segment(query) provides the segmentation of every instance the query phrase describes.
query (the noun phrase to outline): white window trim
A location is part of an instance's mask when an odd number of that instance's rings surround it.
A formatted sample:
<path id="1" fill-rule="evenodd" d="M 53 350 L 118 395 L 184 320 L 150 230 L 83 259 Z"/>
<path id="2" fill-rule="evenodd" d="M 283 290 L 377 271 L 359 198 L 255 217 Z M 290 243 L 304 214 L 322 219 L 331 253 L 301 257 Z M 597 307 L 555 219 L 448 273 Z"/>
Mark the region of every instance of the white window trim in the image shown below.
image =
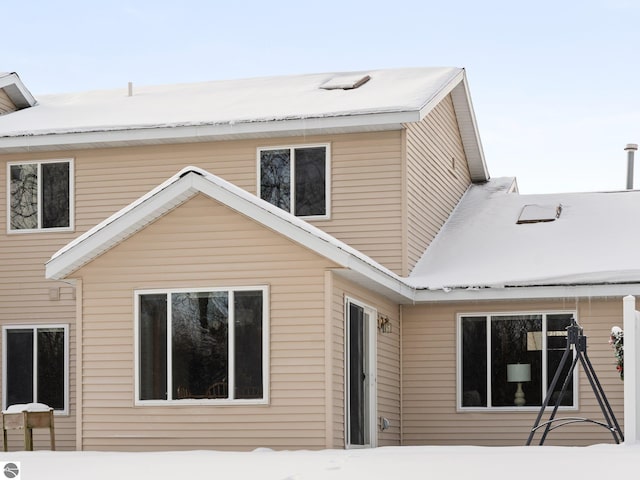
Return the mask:
<path id="1" fill-rule="evenodd" d="M 326 149 L 325 168 L 325 215 L 298 216 L 298 218 L 309 220 L 329 220 L 331 216 L 331 147 L 329 143 L 319 143 L 317 144 L 295 144 L 287 145 L 258 147 L 256 156 L 257 158 L 257 194 L 258 198 L 262 198 L 261 193 L 261 152 L 271 150 L 290 150 L 291 155 L 290 174 L 291 184 L 290 186 L 291 204 L 290 214 L 295 215 L 295 157 L 293 152 L 295 149 L 323 147 Z"/>
<path id="2" fill-rule="evenodd" d="M 7 219 L 6 229 L 8 234 L 50 233 L 53 232 L 67 232 L 74 231 L 74 222 L 75 214 L 74 210 L 75 200 L 74 186 L 75 182 L 74 165 L 74 158 L 61 158 L 59 159 L 33 160 L 16 161 L 7 163 L 7 169 L 6 173 L 7 183 L 6 187 L 7 193 L 6 213 Z M 19 165 L 38 164 L 38 178 L 41 179 L 41 165 L 49 163 L 65 163 L 69 163 L 69 226 L 65 227 L 45 228 L 39 227 L 35 229 L 11 229 L 11 176 L 10 172 L 11 166 Z M 38 184 L 38 224 L 40 225 L 42 220 L 41 217 L 42 213 L 41 202 L 41 181 Z"/>
<path id="3" fill-rule="evenodd" d="M 270 383 L 269 374 L 269 314 L 270 310 L 269 297 L 269 287 L 264 285 L 244 286 L 196 288 L 161 289 L 139 290 L 134 291 L 134 347 L 135 355 L 134 378 L 134 405 L 139 406 L 164 406 L 173 405 L 177 406 L 194 405 L 260 405 L 269 404 L 269 387 Z M 262 359 L 263 397 L 259 399 L 194 399 L 140 400 L 139 341 L 139 300 L 141 295 L 152 294 L 166 294 L 168 299 L 174 293 L 227 292 L 231 293 L 240 291 L 262 291 L 263 297 L 262 324 Z M 234 342 L 229 342 L 228 351 L 229 361 L 228 359 L 229 372 L 233 371 L 235 346 Z M 171 344 L 167 342 L 167 359 L 168 369 L 171 364 Z M 167 319 L 168 333 L 171 332 L 171 317 L 170 308 L 167 308 Z M 234 322 L 229 321 L 229 338 L 233 338 Z M 234 379 L 230 374 L 228 391 L 232 394 Z M 232 316 L 234 306 L 231 300 L 229 304 L 230 320 Z M 170 375 L 167 379 L 167 390 L 172 391 Z"/>
<path id="4" fill-rule="evenodd" d="M 69 338 L 69 324 L 12 324 L 2 326 L 2 406 L 3 410 L 7 409 L 7 387 L 6 383 L 7 375 L 7 361 L 6 357 L 7 333 L 10 330 L 33 330 L 34 332 L 38 329 L 63 329 L 64 333 L 64 346 L 65 350 L 64 359 L 64 408 L 61 410 L 54 410 L 54 415 L 59 416 L 69 416 L 69 369 L 70 365 Z M 37 362 L 35 361 L 37 357 L 37 348 L 34 348 L 34 392 L 37 392 Z M 34 347 L 36 344 L 37 335 L 34 335 Z"/>
<path id="5" fill-rule="evenodd" d="M 513 406 L 497 407 L 493 406 L 481 407 L 462 407 L 462 332 L 461 323 L 463 317 L 486 317 L 489 330 L 491 317 L 503 316 L 538 315 L 545 317 L 542 327 L 543 352 L 547 353 L 547 328 L 546 315 L 567 314 L 573 315 L 574 319 L 578 320 L 577 310 L 539 310 L 541 311 L 475 312 L 457 313 L 456 328 L 456 411 L 460 413 L 499 412 L 516 412 L 539 411 L 542 406 Z M 579 375 L 573 375 L 573 406 L 559 406 L 559 410 L 568 411 L 579 411 Z M 489 399 L 491 390 L 490 367 L 490 349 L 487 349 L 487 390 Z M 548 373 L 547 368 L 547 355 L 542 354 L 543 372 L 547 373 L 547 381 L 552 381 L 554 372 Z M 547 393 L 547 385 L 543 382 L 542 402 L 545 398 Z M 553 408 L 552 404 L 546 408 Z M 572 361 L 573 357 L 567 360 Z"/>
<path id="6" fill-rule="evenodd" d="M 378 446 L 378 425 L 377 420 L 378 416 L 377 395 L 377 309 L 351 296 L 344 296 L 344 321 L 345 321 L 344 350 L 344 435 L 345 449 L 353 449 L 374 448 Z M 349 413 L 349 385 L 350 381 L 349 374 L 349 346 L 350 342 L 348 325 L 346 323 L 349 317 L 349 304 L 352 303 L 364 309 L 370 316 L 368 328 L 369 333 L 368 338 L 367 353 L 367 358 L 370 368 L 368 385 L 369 391 L 369 417 L 368 421 L 369 435 L 369 443 L 364 445 L 355 445 L 350 443 L 349 432 L 349 426 L 350 422 Z"/>

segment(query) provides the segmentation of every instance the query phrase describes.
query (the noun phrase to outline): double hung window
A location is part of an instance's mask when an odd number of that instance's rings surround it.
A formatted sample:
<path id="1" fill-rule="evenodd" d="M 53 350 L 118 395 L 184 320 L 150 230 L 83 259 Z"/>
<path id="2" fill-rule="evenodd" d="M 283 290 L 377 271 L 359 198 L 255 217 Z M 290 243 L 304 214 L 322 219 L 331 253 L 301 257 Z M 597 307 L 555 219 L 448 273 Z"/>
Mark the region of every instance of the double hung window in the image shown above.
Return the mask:
<path id="1" fill-rule="evenodd" d="M 460 315 L 458 321 L 458 393 L 458 405 L 462 408 L 541 407 L 551 382 L 558 368 L 567 343 L 567 329 L 575 313 L 518 313 L 514 314 L 486 314 Z M 561 406 L 566 407 L 576 406 L 576 379 L 573 378 L 562 398 Z M 555 405 L 562 386 L 561 380 L 552 393 L 550 404 Z M 570 362 L 566 362 L 560 377 L 563 381 L 569 372 Z"/>
<path id="2" fill-rule="evenodd" d="M 68 230 L 72 228 L 73 164 L 71 160 L 51 160 L 25 163 L 9 163 L 8 168 L 8 203 L 9 207 L 8 228 L 10 232 L 25 232 L 47 230 Z"/>
<path id="3" fill-rule="evenodd" d="M 137 293 L 137 398 L 140 403 L 191 400 L 210 402 L 241 401 L 245 403 L 254 403 L 266 400 L 267 308 L 267 287 L 228 289 L 153 291 Z"/>
<path id="4" fill-rule="evenodd" d="M 329 217 L 329 186 L 328 182 L 329 172 L 328 145 L 323 145 L 260 149 L 258 153 L 259 171 L 259 194 L 262 199 L 276 206 L 297 216 L 312 217 Z"/>
<path id="5" fill-rule="evenodd" d="M 68 327 L 64 325 L 21 326 L 3 326 L 3 407 L 6 408 L 11 405 L 37 402 L 45 404 L 57 411 L 68 412 Z"/>

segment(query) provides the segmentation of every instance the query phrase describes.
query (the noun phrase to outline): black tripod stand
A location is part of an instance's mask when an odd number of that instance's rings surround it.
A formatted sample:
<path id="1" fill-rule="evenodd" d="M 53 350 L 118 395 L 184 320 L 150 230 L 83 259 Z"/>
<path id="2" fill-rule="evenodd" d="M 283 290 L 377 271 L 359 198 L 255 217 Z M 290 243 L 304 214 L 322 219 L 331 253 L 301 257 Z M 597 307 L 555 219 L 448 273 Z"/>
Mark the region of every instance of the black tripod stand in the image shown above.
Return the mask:
<path id="1" fill-rule="evenodd" d="M 567 329 L 567 345 L 553 379 L 548 389 L 547 394 L 527 441 L 526 445 L 530 445 L 535 434 L 540 429 L 544 429 L 539 444 L 543 444 L 549 432 L 564 425 L 581 422 L 594 423 L 610 430 L 614 439 L 617 444 L 624 440 L 622 432 L 589 359 L 587 355 L 587 337 L 583 335 L 583 330 L 573 318 L 571 324 Z M 606 423 L 579 417 L 555 418 L 559 407 L 579 361 L 582 365 L 603 414 Z M 543 415 L 549 403 L 564 367 L 571 354 L 574 345 L 575 353 L 572 364 L 566 375 L 561 389 L 549 418 L 546 422 L 540 423 Z"/>

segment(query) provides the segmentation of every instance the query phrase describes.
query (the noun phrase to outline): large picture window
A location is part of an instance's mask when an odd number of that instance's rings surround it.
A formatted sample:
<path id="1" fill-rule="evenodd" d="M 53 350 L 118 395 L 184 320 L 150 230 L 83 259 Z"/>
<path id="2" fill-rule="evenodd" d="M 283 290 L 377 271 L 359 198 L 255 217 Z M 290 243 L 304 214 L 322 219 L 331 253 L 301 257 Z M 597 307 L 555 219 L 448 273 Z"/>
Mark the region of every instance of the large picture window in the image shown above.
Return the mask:
<path id="1" fill-rule="evenodd" d="M 302 146 L 293 148 L 259 149 L 259 194 L 261 198 L 276 206 L 297 216 L 314 217 L 328 217 L 328 194 L 329 190 L 328 179 L 328 145 L 319 146 Z"/>
<path id="2" fill-rule="evenodd" d="M 3 326 L 3 408 L 16 404 L 21 404 L 37 402 L 45 404 L 57 411 L 68 412 L 67 392 L 68 378 L 68 327 L 64 325 L 41 326 Z"/>
<path id="3" fill-rule="evenodd" d="M 170 401 L 200 401 L 209 402 L 242 401 L 248 404 L 266 400 L 267 308 L 266 287 L 220 289 L 187 291 L 137 292 L 137 372 L 138 402 Z"/>
<path id="4" fill-rule="evenodd" d="M 67 230 L 72 229 L 73 165 L 71 160 L 56 160 L 26 163 L 12 163 L 8 165 L 8 175 L 9 181 L 8 192 L 9 196 L 8 201 L 9 206 L 8 225 L 9 231 L 20 232 L 59 229 Z"/>
<path id="5" fill-rule="evenodd" d="M 529 313 L 524 314 L 493 314 L 463 315 L 459 317 L 458 332 L 458 348 L 459 354 L 458 373 L 459 407 L 464 408 L 520 408 L 541 406 L 566 347 L 567 329 L 575 313 Z M 576 406 L 576 380 L 574 377 L 560 403 L 564 407 Z M 552 394 L 550 403 L 554 406 L 563 385 L 560 381 Z M 564 380 L 571 366 L 567 361 L 560 378 Z"/>

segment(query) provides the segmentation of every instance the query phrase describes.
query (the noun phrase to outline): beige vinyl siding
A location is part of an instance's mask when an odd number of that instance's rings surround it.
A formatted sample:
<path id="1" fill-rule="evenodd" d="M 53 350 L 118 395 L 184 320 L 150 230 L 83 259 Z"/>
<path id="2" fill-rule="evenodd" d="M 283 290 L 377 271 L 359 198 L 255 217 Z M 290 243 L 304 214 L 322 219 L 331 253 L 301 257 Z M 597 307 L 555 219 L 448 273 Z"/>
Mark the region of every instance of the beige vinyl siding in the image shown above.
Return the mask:
<path id="1" fill-rule="evenodd" d="M 1 155 L 4 164 L 0 172 L 0 220 L 7 226 L 7 195 L 6 162 L 74 158 L 75 190 L 75 232 L 39 233 L 4 235 L 0 252 L 0 302 L 3 324 L 53 321 L 74 324 L 75 304 L 72 287 L 65 283 L 44 280 L 44 264 L 54 252 L 76 237 L 149 191 L 186 166 L 193 165 L 207 170 L 255 194 L 257 189 L 257 148 L 270 146 L 327 143 L 331 146 L 332 214 L 331 220 L 313 223 L 397 271 L 401 264 L 401 213 L 400 132 L 373 133 L 277 139 L 118 148 L 111 148 Z M 56 431 L 60 448 L 74 448 L 74 409 L 67 420 L 59 419 Z M 72 408 L 75 403 L 75 331 L 72 327 L 71 349 L 72 353 Z M 61 301 L 49 301 L 49 287 L 61 286 Z M 321 363 L 306 366 L 311 371 L 322 370 Z M 299 286 L 294 284 L 286 295 L 295 296 Z M 233 230 L 233 223 L 221 228 Z M 235 258 L 239 265 L 243 258 Z"/>
<path id="2" fill-rule="evenodd" d="M 399 305 L 350 282 L 334 274 L 333 307 L 333 348 L 333 416 L 334 448 L 344 448 L 345 442 L 345 298 L 349 297 L 377 310 L 377 313 L 388 317 L 392 325 L 392 333 L 383 334 L 376 330 L 377 340 L 377 418 L 386 417 L 390 422 L 390 428 L 383 433 L 377 428 L 378 446 L 400 445 L 400 336 Z"/>
<path id="3" fill-rule="evenodd" d="M 76 345 L 75 340 L 75 294 L 73 286 L 63 282 L 55 282 L 44 280 L 44 264 L 55 251 L 74 238 L 74 233 L 50 233 L 43 232 L 35 234 L 3 234 L 0 249 L 0 320 L 1 326 L 16 325 L 69 324 L 69 366 L 70 400 L 69 415 L 56 415 L 55 420 L 56 447 L 60 450 L 73 450 L 75 446 L 76 377 L 75 362 Z M 0 169 L 0 221 L 5 232 L 7 223 L 7 192 L 6 167 Z M 34 435 L 34 445 L 36 449 L 49 448 L 48 431 L 35 430 Z M 23 439 L 19 432 L 9 432 L 9 449 L 14 450 L 24 449 Z M 50 288 L 59 294 L 59 300 L 50 300 Z"/>
<path id="4" fill-rule="evenodd" d="M 202 195 L 198 195 L 86 266 L 77 273 L 83 279 L 83 399 L 82 448 L 88 450 L 252 449 L 257 447 L 318 449 L 326 447 L 324 309 L 325 270 L 333 265 L 317 255 Z M 268 405 L 134 406 L 134 291 L 139 289 L 255 286 L 268 285 L 270 298 L 270 401 Z"/>
<path id="5" fill-rule="evenodd" d="M 3 89 L 0 89 L 0 115 L 7 113 L 12 112 L 16 110 L 15 106 Z"/>
<path id="6" fill-rule="evenodd" d="M 400 272 L 402 263 L 402 218 L 401 131 L 324 136 L 263 139 L 223 142 L 83 150 L 49 153 L 5 155 L 6 162 L 55 158 L 74 158 L 75 175 L 76 229 L 80 234 L 155 187 L 186 166 L 193 165 L 217 175 L 254 194 L 257 192 L 257 149 L 263 147 L 329 144 L 331 151 L 331 219 L 310 222 L 373 258 L 394 271 Z"/>
<path id="7" fill-rule="evenodd" d="M 562 301 L 475 303 L 468 305 L 431 305 L 403 307 L 403 441 L 404 445 L 524 445 L 538 412 L 456 412 L 456 319 L 458 313 L 566 311 L 578 310 L 578 320 L 588 338 L 588 355 L 619 423 L 623 426 L 623 383 L 616 372 L 614 354 L 608 342 L 611 327 L 622 323 L 622 299 L 596 300 L 568 300 Z M 613 437 L 608 430 L 591 424 L 581 423 L 557 429 L 548 435 L 545 445 L 585 445 L 599 443 L 613 443 Z M 579 410 L 559 411 L 558 417 L 578 416 L 603 421 L 602 413 L 588 381 L 580 367 L 579 386 Z M 534 443 L 541 438 L 537 434 Z"/>
<path id="8" fill-rule="evenodd" d="M 312 223 L 379 262 L 396 273 L 402 272 L 402 135 L 400 131 L 392 131 L 367 134 L 335 137 L 331 144 L 332 154 L 332 202 L 331 221 L 313 221 Z"/>
<path id="9" fill-rule="evenodd" d="M 404 273 L 408 275 L 449 216 L 451 212 L 471 183 L 470 176 L 451 97 L 447 95 L 421 122 L 406 124 L 407 190 L 407 252 Z"/>

